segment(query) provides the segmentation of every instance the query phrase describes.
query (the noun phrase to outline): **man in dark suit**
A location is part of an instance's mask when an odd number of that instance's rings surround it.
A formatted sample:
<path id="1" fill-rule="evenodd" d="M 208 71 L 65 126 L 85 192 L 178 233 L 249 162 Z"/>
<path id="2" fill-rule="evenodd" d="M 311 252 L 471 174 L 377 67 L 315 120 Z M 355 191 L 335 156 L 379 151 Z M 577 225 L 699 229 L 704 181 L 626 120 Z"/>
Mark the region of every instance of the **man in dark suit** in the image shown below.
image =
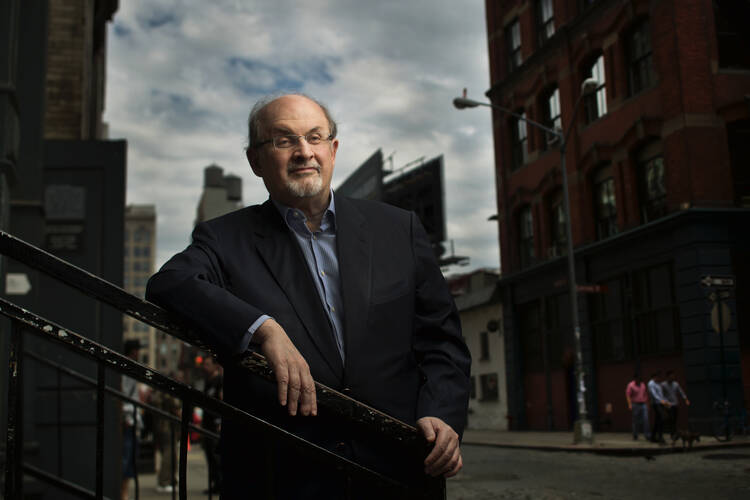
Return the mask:
<path id="1" fill-rule="evenodd" d="M 336 125 L 325 106 L 305 96 L 293 94 L 257 103 L 250 115 L 247 157 L 254 173 L 262 179 L 271 197 L 265 204 L 248 207 L 195 226 L 192 245 L 168 261 L 148 283 L 147 298 L 187 318 L 220 354 L 231 355 L 255 346 L 267 359 L 276 376 L 276 387 L 225 366 L 224 399 L 341 455 L 353 458 L 381 472 L 413 474 L 413 464 L 402 463 L 402 457 L 390 455 L 384 443 L 361 443 L 345 424 L 318 420 L 314 379 L 417 427 L 434 447 L 420 468 L 432 476 L 454 476 L 461 468 L 460 437 L 465 423 L 469 390 L 469 354 L 461 334 L 459 317 L 422 226 L 414 214 L 385 204 L 336 196 L 330 187 L 338 144 Z M 248 498 L 263 491 L 281 498 L 340 498 L 346 487 L 331 473 L 262 436 L 252 436 L 240 423 L 225 421 L 222 430 L 222 465 L 224 469 L 224 498 Z M 269 447 L 274 450 L 270 458 L 264 454 Z"/>

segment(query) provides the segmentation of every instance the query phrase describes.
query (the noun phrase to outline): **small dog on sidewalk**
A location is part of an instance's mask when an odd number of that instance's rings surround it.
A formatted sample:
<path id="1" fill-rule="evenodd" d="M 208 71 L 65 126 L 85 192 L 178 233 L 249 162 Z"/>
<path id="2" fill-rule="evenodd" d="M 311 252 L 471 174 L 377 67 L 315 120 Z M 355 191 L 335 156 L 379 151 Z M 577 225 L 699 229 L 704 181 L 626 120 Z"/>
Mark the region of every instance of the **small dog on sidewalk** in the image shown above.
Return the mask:
<path id="1" fill-rule="evenodd" d="M 678 430 L 672 437 L 672 446 L 674 447 L 676 442 L 681 439 L 682 441 L 682 447 L 684 451 L 687 443 L 688 448 L 692 448 L 694 441 L 700 442 L 700 434 L 689 430 Z"/>

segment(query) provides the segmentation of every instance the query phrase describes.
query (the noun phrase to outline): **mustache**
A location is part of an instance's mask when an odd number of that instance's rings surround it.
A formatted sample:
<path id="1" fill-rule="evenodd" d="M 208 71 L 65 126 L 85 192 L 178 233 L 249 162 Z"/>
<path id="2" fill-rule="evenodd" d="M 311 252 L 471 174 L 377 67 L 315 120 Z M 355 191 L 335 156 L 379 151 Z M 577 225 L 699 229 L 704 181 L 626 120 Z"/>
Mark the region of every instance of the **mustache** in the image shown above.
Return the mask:
<path id="1" fill-rule="evenodd" d="M 288 164 L 287 169 L 287 173 L 292 173 L 298 170 L 303 169 L 314 168 L 319 174 L 321 169 L 320 165 L 314 161 L 302 163 L 292 163 Z"/>

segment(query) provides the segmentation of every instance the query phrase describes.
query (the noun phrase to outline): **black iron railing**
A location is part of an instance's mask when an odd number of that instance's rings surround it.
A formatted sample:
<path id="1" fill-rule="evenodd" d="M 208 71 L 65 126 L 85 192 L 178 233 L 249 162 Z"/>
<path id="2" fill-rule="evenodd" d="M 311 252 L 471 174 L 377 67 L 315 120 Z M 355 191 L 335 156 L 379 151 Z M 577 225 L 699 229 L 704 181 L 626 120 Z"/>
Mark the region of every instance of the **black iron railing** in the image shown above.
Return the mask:
<path id="1" fill-rule="evenodd" d="M 14 499 L 23 497 L 23 475 L 27 474 L 69 493 L 84 498 L 103 498 L 104 408 L 105 396 L 113 397 L 140 407 L 180 425 L 179 476 L 179 497 L 186 499 L 187 434 L 190 429 L 200 431 L 212 439 L 218 436 L 189 424 L 193 408 L 199 406 L 213 413 L 242 422 L 250 429 L 292 444 L 298 452 L 346 473 L 350 478 L 369 482 L 400 498 L 445 498 L 445 481 L 424 476 L 405 482 L 372 470 L 318 446 L 240 409 L 205 394 L 126 357 L 71 330 L 47 320 L 4 299 L 0 299 L 0 313 L 11 319 L 8 391 L 8 404 L 5 485 L 5 498 Z M 26 355 L 96 389 L 96 445 L 95 492 L 23 462 L 23 364 Z M 190 328 L 160 308 L 128 293 L 116 286 L 0 230 L 0 253 L 16 260 L 81 291 L 96 300 L 110 305 L 134 318 L 204 350 L 212 352 Z M 390 441 L 398 448 L 398 453 L 420 460 L 426 456 L 427 446 L 417 429 L 321 384 L 315 383 L 319 408 L 336 417 L 343 417 L 363 435 Z M 128 397 L 105 383 L 107 371 L 130 377 L 180 400 L 182 405 L 180 418 Z M 48 340 L 78 353 L 96 364 L 98 376 L 94 379 L 48 360 L 36 353 L 24 351 L 24 336 L 28 334 Z M 275 382 L 273 373 L 261 355 L 249 351 L 233 361 L 254 375 Z"/>

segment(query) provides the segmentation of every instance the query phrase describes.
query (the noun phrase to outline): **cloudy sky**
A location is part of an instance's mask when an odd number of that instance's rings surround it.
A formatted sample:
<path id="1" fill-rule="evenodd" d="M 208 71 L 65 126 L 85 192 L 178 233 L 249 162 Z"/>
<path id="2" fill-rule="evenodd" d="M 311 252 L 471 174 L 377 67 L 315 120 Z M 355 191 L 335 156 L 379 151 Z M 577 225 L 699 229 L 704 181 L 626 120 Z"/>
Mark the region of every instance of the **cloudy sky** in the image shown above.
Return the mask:
<path id="1" fill-rule="evenodd" d="M 215 163 L 243 179 L 243 204 L 261 203 L 268 197 L 261 180 L 253 176 L 244 158 L 245 124 L 248 110 L 260 96 L 284 90 L 308 93 L 328 104 L 339 124 L 340 145 L 333 182 L 334 188 L 379 147 L 397 168 L 419 158 L 444 155 L 447 234 L 454 242 L 456 254 L 471 257 L 471 266 L 449 270 L 460 273 L 479 267 L 498 267 L 497 228 L 486 218 L 496 212 L 495 206 L 490 114 L 488 109 L 456 110 L 450 102 L 466 86 L 469 97 L 482 98 L 489 85 L 484 0 L 435 0 L 381 1 L 310 0 L 306 2 L 243 0 L 125 0 L 109 25 L 106 119 L 110 128 L 110 137 L 128 140 L 127 203 L 154 203 L 157 208 L 158 266 L 188 243 L 202 186 L 204 166 Z"/>

